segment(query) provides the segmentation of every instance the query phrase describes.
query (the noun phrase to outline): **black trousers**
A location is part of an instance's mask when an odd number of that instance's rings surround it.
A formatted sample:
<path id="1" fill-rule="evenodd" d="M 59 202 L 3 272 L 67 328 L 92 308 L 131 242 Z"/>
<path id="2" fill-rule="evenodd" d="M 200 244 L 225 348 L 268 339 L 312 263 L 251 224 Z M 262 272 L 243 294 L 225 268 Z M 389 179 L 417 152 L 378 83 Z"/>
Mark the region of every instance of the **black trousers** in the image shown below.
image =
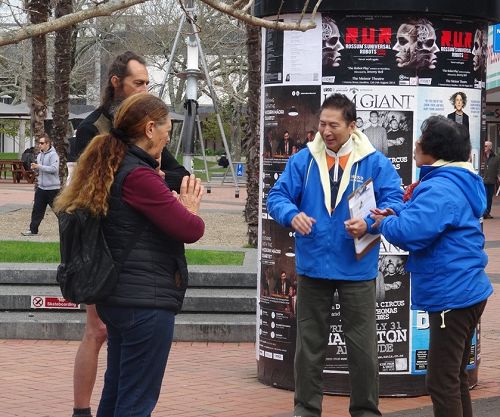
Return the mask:
<path id="1" fill-rule="evenodd" d="M 465 370 L 469 361 L 473 334 L 486 305 L 486 300 L 477 304 L 467 308 L 447 311 L 442 319 L 441 312 L 429 313 L 430 327 L 429 357 L 426 384 L 433 403 L 434 417 L 473 417 L 469 386 L 468 375 Z"/>
<path id="2" fill-rule="evenodd" d="M 54 199 L 60 191 L 59 189 L 53 190 L 44 190 L 37 187 L 35 191 L 34 202 L 31 218 L 30 229 L 31 233 L 36 234 L 38 233 L 39 226 L 45 214 L 47 205 L 48 205 L 52 208 Z"/>

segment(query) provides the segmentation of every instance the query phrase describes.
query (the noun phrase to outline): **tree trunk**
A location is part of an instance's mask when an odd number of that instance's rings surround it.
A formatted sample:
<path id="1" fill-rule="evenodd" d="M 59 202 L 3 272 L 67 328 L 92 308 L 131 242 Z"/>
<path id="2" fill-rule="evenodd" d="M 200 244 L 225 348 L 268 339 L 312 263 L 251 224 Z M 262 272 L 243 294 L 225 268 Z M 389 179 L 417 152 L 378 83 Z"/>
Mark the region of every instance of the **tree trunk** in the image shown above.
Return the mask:
<path id="1" fill-rule="evenodd" d="M 65 177 L 68 146 L 69 101 L 70 85 L 70 78 L 72 63 L 72 26 L 60 30 L 56 32 L 55 40 L 54 91 L 53 124 L 53 144 L 59 156 L 60 164 L 60 169 L 59 171 L 61 179 Z M 56 18 L 72 13 L 72 0 L 59 0 L 56 7 L 55 12 Z"/>
<path id="2" fill-rule="evenodd" d="M 47 83 L 47 51 L 45 35 L 32 37 L 32 80 L 31 103 L 31 113 L 32 133 L 37 141 L 44 134 L 44 123 L 47 113 L 47 93 L 46 89 Z M 31 0 L 28 4 L 30 20 L 32 24 L 42 23 L 47 21 L 48 17 L 48 0 Z"/>
<path id="3" fill-rule="evenodd" d="M 261 64 L 261 35 L 259 27 L 253 26 L 246 24 L 247 38 L 248 70 L 248 103 L 247 107 L 245 137 L 243 143 L 243 151 L 246 155 L 247 179 L 247 199 L 244 212 L 246 221 L 248 226 L 248 244 L 254 247 L 257 247 L 258 238 L 259 192 L 260 136 L 259 134 L 260 106 Z"/>

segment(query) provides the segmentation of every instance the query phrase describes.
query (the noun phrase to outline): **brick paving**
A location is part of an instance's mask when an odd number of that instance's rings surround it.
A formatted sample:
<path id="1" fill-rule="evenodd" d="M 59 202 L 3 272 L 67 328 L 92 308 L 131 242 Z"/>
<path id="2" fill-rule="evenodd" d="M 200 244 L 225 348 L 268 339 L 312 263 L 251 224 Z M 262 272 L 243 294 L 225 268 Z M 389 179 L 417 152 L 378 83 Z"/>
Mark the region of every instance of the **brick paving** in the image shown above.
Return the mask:
<path id="1" fill-rule="evenodd" d="M 263 385 L 257 381 L 255 345 L 251 343 L 174 343 L 169 360 L 160 399 L 153 416 L 166 417 L 290 417 L 293 401 L 293 393 Z M 22 416 L 53 417 L 70 416 L 72 407 L 72 375 L 73 361 L 79 342 L 30 340 L 0 340 L 0 417 Z M 494 219 L 485 221 L 485 231 L 489 261 L 488 270 L 494 282 L 495 293 L 489 300 L 482 322 L 482 358 L 479 370 L 479 384 L 471 393 L 474 400 L 500 396 L 500 354 L 497 349 L 500 344 L 500 253 L 500 199 L 496 198 L 493 210 Z M 428 396 L 412 398 L 381 398 L 381 409 L 384 414 L 423 407 L 431 404 Z M 339 396 L 325 396 L 323 416 L 348 417 L 348 398 Z M 27 190 L 23 198 L 2 183 L 0 187 L 0 206 L 6 203 L 6 194 L 10 202 L 16 204 L 30 203 Z M 105 365 L 105 349 L 101 353 L 99 369 L 92 405 L 94 411 L 99 399 Z M 227 196 L 223 199 L 214 191 L 211 198 L 214 209 L 225 205 L 225 198 L 234 204 L 233 188 L 228 187 Z M 237 206 L 244 202 L 241 196 Z"/>

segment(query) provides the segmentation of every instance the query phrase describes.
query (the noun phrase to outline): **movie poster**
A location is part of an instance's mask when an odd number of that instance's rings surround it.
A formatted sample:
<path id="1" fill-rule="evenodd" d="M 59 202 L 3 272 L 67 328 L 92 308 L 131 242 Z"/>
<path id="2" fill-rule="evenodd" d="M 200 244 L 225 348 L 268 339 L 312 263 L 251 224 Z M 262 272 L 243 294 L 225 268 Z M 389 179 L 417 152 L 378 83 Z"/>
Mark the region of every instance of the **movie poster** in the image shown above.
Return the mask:
<path id="1" fill-rule="evenodd" d="M 449 118 L 468 127 L 472 146 L 471 161 L 476 172 L 479 170 L 480 158 L 481 116 L 482 118 L 481 105 L 481 90 L 471 88 L 467 89 L 433 88 L 420 90 L 418 95 L 417 128 L 417 137 L 421 134 L 421 124 L 430 116 L 441 115 Z"/>
<path id="2" fill-rule="evenodd" d="M 353 85 L 369 84 L 374 85 L 397 85 L 398 73 L 394 69 L 394 54 L 392 50 L 394 39 L 394 19 L 390 16 L 346 16 L 331 14 L 322 14 L 322 84 Z"/>
<path id="3" fill-rule="evenodd" d="M 412 317 L 411 360 L 411 374 L 426 374 L 428 363 L 429 338 L 430 334 L 429 329 L 429 316 L 427 312 L 418 310 L 412 310 L 411 313 Z M 477 327 L 471 342 L 471 350 L 468 364 L 466 369 L 471 370 L 477 367 L 480 361 L 480 322 Z"/>
<path id="4" fill-rule="evenodd" d="M 293 370 L 293 361 L 295 338 L 295 321 L 296 279 L 294 257 L 294 241 L 292 229 L 283 228 L 271 219 L 262 219 L 261 270 L 259 302 L 259 336 L 258 340 L 259 356 L 279 363 L 275 366 L 288 366 Z"/>
<path id="5" fill-rule="evenodd" d="M 417 90 L 410 87 L 360 86 L 324 86 L 322 88 L 323 99 L 334 93 L 341 93 L 352 99 L 356 105 L 357 111 L 356 125 L 368 138 L 374 147 L 389 158 L 401 178 L 402 183 L 405 187 L 413 182 L 414 119 L 414 114 L 417 104 Z"/>
<path id="6" fill-rule="evenodd" d="M 412 16 L 404 17 L 400 15 L 350 15 L 322 14 L 322 84 L 434 86 L 468 88 L 483 88 L 485 81 L 487 46 L 487 27 L 483 24 L 475 21 L 456 18 L 428 18 Z"/>
<path id="7" fill-rule="evenodd" d="M 386 253 L 382 244 L 376 283 L 376 308 L 377 344 L 380 373 L 397 373 L 406 374 L 410 373 L 410 343 L 411 339 L 410 304 L 410 288 L 409 273 L 404 270 L 407 258 L 407 254 L 390 245 L 385 246 L 390 249 L 390 253 Z M 341 304 L 339 303 L 338 294 L 335 294 L 332 309 L 329 340 L 326 358 L 325 373 L 330 374 L 348 372 L 347 353 L 340 315 Z"/>
<path id="8" fill-rule="evenodd" d="M 305 147 L 308 140 L 306 135 L 310 131 L 317 132 L 318 120 L 317 114 L 319 110 L 321 99 L 321 86 L 277 86 L 275 87 L 265 87 L 264 92 L 264 126 L 263 155 L 264 159 L 273 158 L 288 158 Z"/>

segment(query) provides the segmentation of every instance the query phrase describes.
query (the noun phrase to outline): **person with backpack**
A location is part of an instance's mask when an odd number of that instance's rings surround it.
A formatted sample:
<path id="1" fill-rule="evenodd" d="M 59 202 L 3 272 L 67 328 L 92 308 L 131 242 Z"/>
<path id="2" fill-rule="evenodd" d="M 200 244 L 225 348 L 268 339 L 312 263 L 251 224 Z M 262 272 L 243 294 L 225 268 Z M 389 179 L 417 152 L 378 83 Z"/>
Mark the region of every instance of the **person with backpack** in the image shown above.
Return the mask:
<path id="1" fill-rule="evenodd" d="M 84 119 L 78 126 L 75 136 L 74 149 L 77 158 L 97 135 L 109 133 L 113 125 L 114 116 L 118 107 L 123 100 L 135 94 L 146 92 L 149 81 L 148 72 L 144 58 L 131 51 L 126 51 L 115 57 L 109 68 L 101 105 Z M 75 358 L 73 382 L 74 386 L 74 410 L 73 417 L 91 417 L 90 401 L 97 373 L 99 352 L 107 337 L 106 328 L 98 316 L 94 305 L 87 305 L 85 330 Z M 166 173 L 165 180 L 170 190 L 174 190 L 179 193 L 182 178 L 189 175 L 188 171 L 178 163 L 165 147 L 162 152 L 160 169 Z"/>
<path id="2" fill-rule="evenodd" d="M 101 216 L 103 235 L 115 261 L 120 260 L 120 270 L 117 284 L 106 298 L 96 304 L 97 313 L 106 326 L 108 337 L 108 355 L 104 386 L 96 417 L 115 416 L 148 417 L 157 403 L 173 336 L 175 316 L 181 309 L 187 285 L 188 273 L 183 244 L 195 242 L 203 236 L 205 225 L 198 212 L 204 190 L 200 180 L 193 175 L 183 178 L 179 194 L 171 191 L 156 171 L 161 151 L 168 142 L 171 125 L 167 107 L 161 99 L 146 93 L 140 93 L 127 98 L 117 110 L 110 133 L 99 135 L 90 142 L 80 157 L 71 182 L 62 192 L 56 201 L 56 211 L 61 212 L 73 212 L 83 208 L 95 216 Z M 124 260 L 123 255 L 127 250 L 128 254 Z"/>

